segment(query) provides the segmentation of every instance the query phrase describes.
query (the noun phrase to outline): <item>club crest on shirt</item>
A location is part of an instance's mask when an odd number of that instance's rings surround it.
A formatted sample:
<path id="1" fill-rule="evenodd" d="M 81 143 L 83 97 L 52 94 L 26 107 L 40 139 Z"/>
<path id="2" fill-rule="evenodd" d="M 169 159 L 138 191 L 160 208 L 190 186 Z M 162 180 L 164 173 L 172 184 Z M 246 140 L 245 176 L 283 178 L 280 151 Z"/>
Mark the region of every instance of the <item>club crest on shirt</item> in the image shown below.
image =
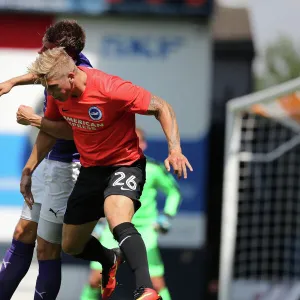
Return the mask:
<path id="1" fill-rule="evenodd" d="M 97 107 L 95 106 L 91 106 L 93 107 L 90 107 L 88 111 L 89 115 L 92 120 L 97 121 L 101 119 L 102 118 L 102 114 L 101 110 Z"/>

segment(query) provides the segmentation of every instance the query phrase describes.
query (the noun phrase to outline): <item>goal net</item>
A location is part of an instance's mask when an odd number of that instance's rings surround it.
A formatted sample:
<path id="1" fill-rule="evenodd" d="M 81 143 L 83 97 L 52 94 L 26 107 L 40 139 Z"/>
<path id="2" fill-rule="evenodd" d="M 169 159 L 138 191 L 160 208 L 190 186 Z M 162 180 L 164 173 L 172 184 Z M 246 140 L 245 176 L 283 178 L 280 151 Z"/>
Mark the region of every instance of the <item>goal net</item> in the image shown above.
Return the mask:
<path id="1" fill-rule="evenodd" d="M 268 89 L 232 100 L 227 104 L 226 148 L 224 180 L 220 271 L 219 294 L 219 300 L 300 300 L 300 294 L 300 78 Z"/>

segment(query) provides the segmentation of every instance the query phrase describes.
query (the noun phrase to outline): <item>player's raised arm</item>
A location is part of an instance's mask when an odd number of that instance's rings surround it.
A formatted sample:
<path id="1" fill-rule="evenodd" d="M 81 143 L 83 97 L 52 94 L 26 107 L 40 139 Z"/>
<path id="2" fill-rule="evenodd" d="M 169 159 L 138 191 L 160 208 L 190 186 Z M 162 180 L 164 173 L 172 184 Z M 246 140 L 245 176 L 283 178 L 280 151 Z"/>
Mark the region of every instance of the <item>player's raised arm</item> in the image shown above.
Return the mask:
<path id="1" fill-rule="evenodd" d="M 49 135 L 42 131 L 40 131 L 38 135 L 30 156 L 24 168 L 23 167 L 22 175 L 20 183 L 20 191 L 24 198 L 24 199 L 29 207 L 32 208 L 34 201 L 31 191 L 31 177 L 33 172 L 39 164 L 45 157 L 52 148 L 56 142 L 56 138 Z"/>
<path id="2" fill-rule="evenodd" d="M 22 125 L 29 125 L 37 128 L 56 138 L 68 140 L 73 140 L 73 132 L 71 126 L 67 122 L 63 120 L 59 121 L 54 121 L 40 116 L 34 113 L 33 107 L 22 105 L 18 108 L 17 115 L 17 122 Z"/>
<path id="3" fill-rule="evenodd" d="M 187 178 L 187 166 L 191 172 L 193 171 L 192 167 L 189 162 L 187 158 L 182 154 L 180 143 L 180 137 L 177 120 L 176 119 L 175 113 L 171 105 L 161 98 L 152 94 L 149 106 L 148 105 L 147 115 L 154 115 L 160 123 L 168 142 L 169 155 L 165 161 L 165 166 L 168 171 L 170 171 L 170 167 L 172 166 L 176 175 L 180 178 L 182 177 Z"/>
<path id="4" fill-rule="evenodd" d="M 1 83 L 0 84 L 0 96 L 1 96 L 10 92 L 10 91 L 14 86 L 25 85 L 34 84 L 36 81 L 36 77 L 33 75 L 28 73 L 23 75 L 15 77 Z"/>

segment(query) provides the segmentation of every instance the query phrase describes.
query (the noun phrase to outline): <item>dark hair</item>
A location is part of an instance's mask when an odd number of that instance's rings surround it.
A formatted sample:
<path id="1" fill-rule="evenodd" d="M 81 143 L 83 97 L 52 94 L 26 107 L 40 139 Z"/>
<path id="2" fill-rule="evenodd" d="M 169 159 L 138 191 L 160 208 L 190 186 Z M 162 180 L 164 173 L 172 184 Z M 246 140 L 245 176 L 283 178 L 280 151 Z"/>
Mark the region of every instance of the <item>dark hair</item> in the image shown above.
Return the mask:
<path id="1" fill-rule="evenodd" d="M 64 47 L 67 53 L 71 56 L 76 56 L 82 51 L 85 46 L 85 42 L 86 38 L 85 33 L 82 27 L 74 20 L 62 20 L 50 26 L 46 31 L 43 38 L 43 42 L 48 41 L 46 42 L 52 43 L 58 46 Z"/>

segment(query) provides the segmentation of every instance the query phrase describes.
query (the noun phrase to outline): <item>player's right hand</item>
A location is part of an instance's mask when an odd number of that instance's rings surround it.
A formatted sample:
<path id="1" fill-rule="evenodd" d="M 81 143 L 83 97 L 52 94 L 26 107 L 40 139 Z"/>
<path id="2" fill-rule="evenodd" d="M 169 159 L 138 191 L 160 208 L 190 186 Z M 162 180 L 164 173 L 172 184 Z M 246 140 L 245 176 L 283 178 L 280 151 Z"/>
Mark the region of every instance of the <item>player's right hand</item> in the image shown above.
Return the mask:
<path id="1" fill-rule="evenodd" d="M 92 235 L 98 239 L 100 238 L 103 232 L 107 226 L 108 224 L 107 225 L 107 220 L 104 218 L 100 218 L 93 231 Z"/>
<path id="2" fill-rule="evenodd" d="M 165 214 L 160 214 L 158 217 L 154 226 L 155 230 L 160 233 L 164 234 L 168 233 L 171 227 L 171 217 Z"/>
<path id="3" fill-rule="evenodd" d="M 0 96 L 1 96 L 10 92 L 10 91 L 13 87 L 14 86 L 10 81 L 6 81 L 1 83 L 0 84 Z"/>
<path id="4" fill-rule="evenodd" d="M 32 181 L 31 179 L 31 175 L 25 174 L 27 173 L 22 172 L 22 175 L 20 183 L 20 191 L 23 196 L 24 199 L 30 209 L 32 209 L 34 202 L 33 196 L 31 190 Z"/>
<path id="5" fill-rule="evenodd" d="M 97 238 L 98 239 L 100 238 L 107 225 L 106 222 L 101 222 L 99 221 L 95 227 L 93 232 L 93 236 Z"/>

